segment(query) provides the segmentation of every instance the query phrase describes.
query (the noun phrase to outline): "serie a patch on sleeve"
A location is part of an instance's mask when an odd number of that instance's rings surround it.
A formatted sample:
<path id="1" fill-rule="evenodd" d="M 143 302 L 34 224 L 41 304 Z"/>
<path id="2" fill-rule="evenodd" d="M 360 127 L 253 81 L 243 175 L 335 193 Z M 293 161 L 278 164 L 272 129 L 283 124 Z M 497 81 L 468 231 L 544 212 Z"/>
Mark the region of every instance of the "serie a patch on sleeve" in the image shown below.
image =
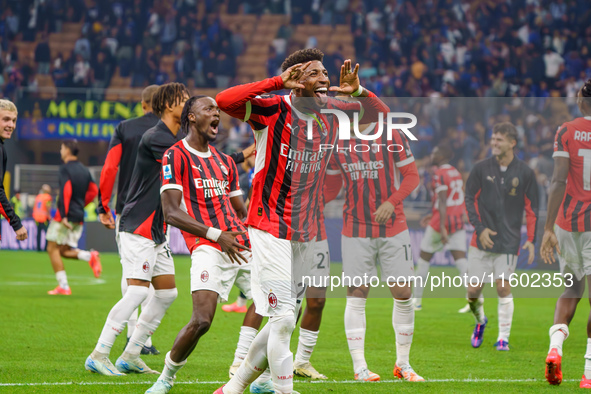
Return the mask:
<path id="1" fill-rule="evenodd" d="M 163 175 L 164 179 L 168 180 L 172 178 L 171 167 L 170 165 L 165 165 L 163 168 Z"/>

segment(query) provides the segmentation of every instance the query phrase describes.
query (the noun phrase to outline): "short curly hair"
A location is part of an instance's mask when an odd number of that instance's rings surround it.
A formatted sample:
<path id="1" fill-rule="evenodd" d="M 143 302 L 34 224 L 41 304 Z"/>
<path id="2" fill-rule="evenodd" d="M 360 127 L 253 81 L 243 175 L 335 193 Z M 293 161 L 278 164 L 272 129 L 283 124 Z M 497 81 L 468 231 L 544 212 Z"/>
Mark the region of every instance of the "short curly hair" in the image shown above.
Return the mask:
<path id="1" fill-rule="evenodd" d="M 281 66 L 282 71 L 286 70 L 290 67 L 297 64 L 301 63 L 305 63 L 309 61 L 318 61 L 322 62 L 324 56 L 323 52 L 316 48 L 310 48 L 308 49 L 298 50 L 287 57 Z"/>

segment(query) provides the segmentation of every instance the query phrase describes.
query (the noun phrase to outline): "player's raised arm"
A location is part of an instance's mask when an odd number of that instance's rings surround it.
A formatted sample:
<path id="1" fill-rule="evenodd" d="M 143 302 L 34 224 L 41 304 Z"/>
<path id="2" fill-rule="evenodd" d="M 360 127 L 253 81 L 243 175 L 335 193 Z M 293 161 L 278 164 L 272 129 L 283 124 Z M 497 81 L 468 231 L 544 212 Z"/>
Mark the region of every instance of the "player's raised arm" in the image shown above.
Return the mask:
<path id="1" fill-rule="evenodd" d="M 356 64 L 354 69 L 352 69 L 352 63 L 350 59 L 346 59 L 341 67 L 340 74 L 339 86 L 330 87 L 329 90 L 335 92 L 339 95 L 343 95 L 366 99 L 361 102 L 362 106 L 362 113 L 359 119 L 363 119 L 363 123 L 368 123 L 378 121 L 378 114 L 383 113 L 384 115 L 390 111 L 390 108 L 372 92 L 360 85 L 360 81 L 358 76 L 359 64 Z"/>
<path id="2" fill-rule="evenodd" d="M 260 129 L 258 125 L 263 125 L 267 124 L 261 118 L 267 117 L 278 111 L 279 102 L 272 102 L 265 105 L 258 100 L 253 103 L 251 101 L 260 95 L 283 89 L 305 88 L 299 81 L 305 69 L 309 66 L 310 62 L 303 64 L 297 64 L 286 69 L 281 75 L 265 79 L 261 81 L 235 86 L 218 93 L 215 100 L 220 109 L 231 116 L 246 122 L 248 121 L 256 130 Z"/>

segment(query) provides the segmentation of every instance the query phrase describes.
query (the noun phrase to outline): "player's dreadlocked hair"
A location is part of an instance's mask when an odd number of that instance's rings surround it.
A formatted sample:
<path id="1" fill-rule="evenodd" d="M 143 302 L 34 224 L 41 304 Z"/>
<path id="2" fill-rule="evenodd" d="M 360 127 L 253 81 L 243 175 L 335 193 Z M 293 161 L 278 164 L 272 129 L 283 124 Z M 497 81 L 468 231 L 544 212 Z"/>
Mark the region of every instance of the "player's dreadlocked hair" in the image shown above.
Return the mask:
<path id="1" fill-rule="evenodd" d="M 188 118 L 188 116 L 197 100 L 201 98 L 207 97 L 209 96 L 202 95 L 199 95 L 189 98 L 187 102 L 186 102 L 181 115 L 181 130 L 188 134 L 189 130 L 190 122 Z"/>
<path id="2" fill-rule="evenodd" d="M 508 122 L 501 122 L 503 123 L 494 124 L 492 134 L 498 133 L 502 134 L 508 137 L 509 139 L 517 142 L 518 140 L 518 133 L 516 128 L 512 123 Z"/>
<path id="3" fill-rule="evenodd" d="M 323 52 L 316 48 L 310 48 L 308 49 L 298 50 L 287 57 L 281 66 L 282 71 L 284 71 L 290 67 L 297 64 L 301 63 L 305 63 L 309 61 L 314 61 L 316 60 L 322 62 L 324 56 Z"/>
<path id="4" fill-rule="evenodd" d="M 184 84 L 173 82 L 175 83 L 170 83 L 160 86 L 152 98 L 152 108 L 155 115 L 161 117 L 167 107 L 171 107 L 177 105 L 183 100 L 184 96 L 190 96 L 190 92 Z"/>

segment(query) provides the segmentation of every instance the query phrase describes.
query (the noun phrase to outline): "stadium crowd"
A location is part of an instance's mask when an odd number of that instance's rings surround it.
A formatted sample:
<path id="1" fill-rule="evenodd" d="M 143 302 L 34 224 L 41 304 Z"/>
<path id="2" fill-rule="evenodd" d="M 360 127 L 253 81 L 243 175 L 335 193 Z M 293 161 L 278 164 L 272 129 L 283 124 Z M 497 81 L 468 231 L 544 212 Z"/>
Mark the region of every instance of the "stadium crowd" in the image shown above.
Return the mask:
<path id="1" fill-rule="evenodd" d="M 477 118 L 458 112 L 441 111 L 420 123 L 418 129 L 419 142 L 413 146 L 417 159 L 425 159 L 436 144 L 445 141 L 455 148 L 454 164 L 465 174 L 475 161 L 485 156 L 492 125 L 503 118 L 513 121 L 520 132 L 519 157 L 528 160 L 538 173 L 542 184 L 547 184 L 551 170 L 552 135 L 558 125 L 577 113 L 574 98 L 578 87 L 591 76 L 591 16 L 585 0 L 511 0 L 504 1 L 428 0 L 367 0 L 235 1 L 216 2 L 144 0 L 96 1 L 71 0 L 19 1 L 2 0 L 3 10 L 0 20 L 0 86 L 5 97 L 14 98 L 18 88 L 36 89 L 36 74 L 51 74 L 56 87 L 83 87 L 106 88 L 116 69 L 121 77 L 131 77 L 133 87 L 167 83 L 171 78 L 160 62 L 163 55 L 174 55 L 175 80 L 197 87 L 225 88 L 236 84 L 236 62 L 248 43 L 239 30 L 231 31 L 220 19 L 220 4 L 230 13 L 261 14 L 265 13 L 288 14 L 290 22 L 280 28 L 267 62 L 269 76 L 276 75 L 297 24 L 350 24 L 362 84 L 383 97 L 506 97 L 502 111 Z M 83 22 L 82 33 L 70 54 L 61 53 L 52 59 L 47 34 L 60 31 L 64 22 Z M 241 125 L 233 124 L 233 128 L 224 134 L 229 137 L 238 134 L 242 139 L 227 138 L 219 143 L 230 152 L 248 145 L 253 137 Z M 325 53 L 325 63 L 334 86 L 343 57 L 338 47 Z M 30 59 L 19 59 L 15 41 L 35 41 L 39 32 L 41 36 Z M 524 98 L 540 98 L 527 107 L 522 105 Z M 567 97 L 566 101 L 544 100 L 551 97 Z M 315 46 L 316 37 L 309 37 L 307 46 Z M 419 190 L 417 200 L 425 198 Z"/>

